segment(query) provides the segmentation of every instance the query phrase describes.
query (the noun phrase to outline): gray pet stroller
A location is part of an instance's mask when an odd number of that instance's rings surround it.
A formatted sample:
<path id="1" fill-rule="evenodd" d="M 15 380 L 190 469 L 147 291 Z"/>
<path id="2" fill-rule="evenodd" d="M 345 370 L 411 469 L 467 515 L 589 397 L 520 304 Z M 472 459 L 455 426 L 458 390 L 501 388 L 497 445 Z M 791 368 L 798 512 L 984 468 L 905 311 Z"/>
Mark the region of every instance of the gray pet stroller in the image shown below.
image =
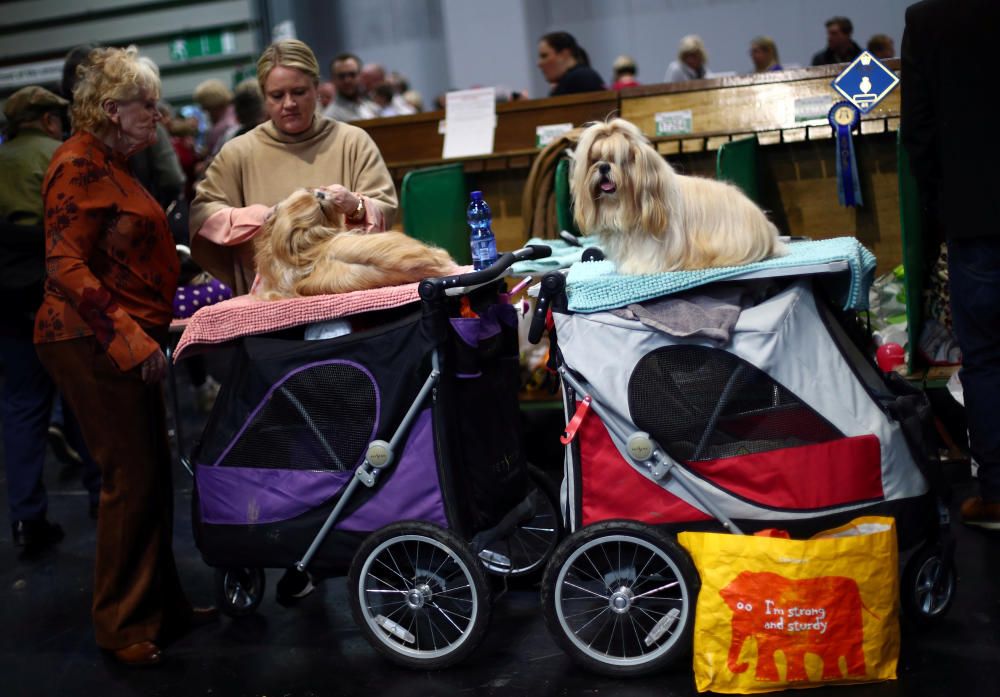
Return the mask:
<path id="1" fill-rule="evenodd" d="M 639 675 L 659 669 L 689 652 L 699 580 L 689 555 L 672 537 L 679 530 L 753 531 L 768 527 L 785 528 L 795 537 L 805 537 L 862 515 L 895 516 L 901 549 L 910 551 L 901 578 L 903 611 L 915 621 L 931 621 L 945 614 L 954 596 L 956 578 L 941 479 L 923 449 L 928 414 L 926 397 L 895 376 L 883 376 L 859 346 L 856 315 L 839 311 L 829 299 L 831 281 L 842 282 L 842 274 L 798 275 L 786 268 L 784 277 L 737 281 L 755 301 L 744 307 L 727 341 L 675 336 L 609 311 L 584 313 L 569 310 L 565 277 L 558 272 L 545 275 L 529 339 L 537 342 L 545 327 L 547 309 L 552 362 L 562 379 L 566 421 L 563 514 L 570 535 L 560 544 L 547 567 L 541 587 L 545 619 L 555 641 L 581 666 L 608 675 Z"/>

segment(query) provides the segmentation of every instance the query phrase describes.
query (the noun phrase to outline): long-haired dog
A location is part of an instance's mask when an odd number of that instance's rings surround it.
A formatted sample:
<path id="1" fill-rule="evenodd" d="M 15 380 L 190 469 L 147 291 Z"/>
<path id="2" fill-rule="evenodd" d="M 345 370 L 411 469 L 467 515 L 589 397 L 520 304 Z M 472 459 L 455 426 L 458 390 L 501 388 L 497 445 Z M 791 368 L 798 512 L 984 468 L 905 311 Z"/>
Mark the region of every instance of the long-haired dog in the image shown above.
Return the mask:
<path id="1" fill-rule="evenodd" d="M 372 232 L 338 229 L 341 218 L 329 197 L 321 190 L 302 189 L 294 192 L 278 204 L 254 240 L 256 266 L 259 277 L 256 295 L 268 300 L 325 294 L 333 294 L 415 282 L 426 278 L 446 275 L 455 271 L 455 263 L 445 251 L 425 244 L 399 232 Z"/>
<path id="2" fill-rule="evenodd" d="M 582 134 L 577 146 L 571 177 L 571 190 L 575 207 L 574 218 L 582 233 L 598 235 L 607 256 L 622 273 L 639 274 L 740 265 L 785 254 L 787 250 L 778 237 L 778 231 L 761 210 L 735 186 L 720 181 L 677 174 L 634 124 L 622 119 L 613 119 L 608 122 L 591 125 Z"/>

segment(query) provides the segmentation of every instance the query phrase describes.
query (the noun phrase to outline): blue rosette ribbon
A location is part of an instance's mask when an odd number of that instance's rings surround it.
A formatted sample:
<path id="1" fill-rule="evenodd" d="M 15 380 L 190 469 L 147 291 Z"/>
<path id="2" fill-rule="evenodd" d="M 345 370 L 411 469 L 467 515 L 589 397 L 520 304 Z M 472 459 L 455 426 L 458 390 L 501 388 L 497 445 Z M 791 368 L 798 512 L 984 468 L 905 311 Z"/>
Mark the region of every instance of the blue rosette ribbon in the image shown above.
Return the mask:
<path id="1" fill-rule="evenodd" d="M 841 205 L 850 207 L 863 205 L 852 134 L 860 120 L 860 110 L 849 101 L 842 101 L 833 105 L 829 112 L 828 119 L 835 132 L 837 153 L 836 164 L 836 171 L 838 186 L 838 197 Z"/>

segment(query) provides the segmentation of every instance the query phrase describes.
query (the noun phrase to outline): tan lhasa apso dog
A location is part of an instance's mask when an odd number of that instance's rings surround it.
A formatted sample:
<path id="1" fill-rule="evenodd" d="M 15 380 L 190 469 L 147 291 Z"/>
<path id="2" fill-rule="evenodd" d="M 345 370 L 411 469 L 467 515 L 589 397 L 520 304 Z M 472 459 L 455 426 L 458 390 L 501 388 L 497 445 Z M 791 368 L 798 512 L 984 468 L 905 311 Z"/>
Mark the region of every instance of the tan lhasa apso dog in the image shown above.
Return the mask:
<path id="1" fill-rule="evenodd" d="M 734 185 L 714 180 L 677 174 L 635 125 L 622 118 L 587 127 L 578 143 L 571 178 L 571 188 L 575 209 L 574 218 L 580 230 L 587 235 L 598 234 L 606 255 L 623 274 L 642 274 L 741 265 L 785 254 L 787 250 L 778 237 L 778 231 L 761 210 Z"/>
<path id="2" fill-rule="evenodd" d="M 340 218 L 330 198 L 321 190 L 301 189 L 293 193 L 277 205 L 254 240 L 256 265 L 259 276 L 257 295 L 267 300 L 364 290 L 419 281 L 425 278 L 446 275 L 455 272 L 455 263 L 444 250 L 427 245 L 400 232 L 365 232 L 360 230 L 346 231 L 337 228 Z"/>

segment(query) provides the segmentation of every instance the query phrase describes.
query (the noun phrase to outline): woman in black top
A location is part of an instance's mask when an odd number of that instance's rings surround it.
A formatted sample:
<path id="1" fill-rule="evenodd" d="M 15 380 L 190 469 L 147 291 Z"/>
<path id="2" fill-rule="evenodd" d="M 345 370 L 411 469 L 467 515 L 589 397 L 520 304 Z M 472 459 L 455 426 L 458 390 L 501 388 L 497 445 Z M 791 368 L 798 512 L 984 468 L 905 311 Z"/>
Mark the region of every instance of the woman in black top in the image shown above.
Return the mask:
<path id="1" fill-rule="evenodd" d="M 571 34 L 564 32 L 553 32 L 543 36 L 539 41 L 538 50 L 539 55 L 538 66 L 547 82 L 552 85 L 551 96 L 603 90 L 606 88 L 600 75 L 590 67 L 588 55 L 578 44 Z"/>

